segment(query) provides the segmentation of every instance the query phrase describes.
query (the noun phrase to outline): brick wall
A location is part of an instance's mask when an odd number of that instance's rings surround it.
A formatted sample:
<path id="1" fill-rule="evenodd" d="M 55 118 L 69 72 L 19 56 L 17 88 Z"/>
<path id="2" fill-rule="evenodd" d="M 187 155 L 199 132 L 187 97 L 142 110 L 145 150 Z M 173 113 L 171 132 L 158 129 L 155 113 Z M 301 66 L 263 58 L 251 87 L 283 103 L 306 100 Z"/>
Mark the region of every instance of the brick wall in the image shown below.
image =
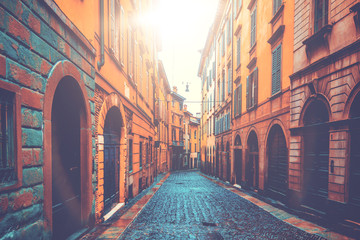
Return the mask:
<path id="1" fill-rule="evenodd" d="M 5 82 L 19 87 L 21 110 L 21 116 L 17 120 L 21 122 L 21 150 L 19 155 L 22 167 L 21 172 L 22 180 L 17 187 L 6 190 L 0 186 L 0 238 L 8 236 L 19 238 L 30 236 L 37 239 L 48 237 L 49 227 L 44 220 L 44 188 L 43 181 L 44 177 L 43 138 L 43 107 L 46 85 L 53 66 L 60 61 L 68 60 L 75 65 L 80 74 L 81 79 L 77 79 L 84 82 L 89 100 L 94 96 L 95 81 L 94 83 L 95 71 L 93 66 L 94 58 L 94 49 L 81 35 L 75 26 L 69 27 L 69 22 L 65 15 L 54 6 L 50 6 L 44 1 L 13 0 L 15 1 L 0 1 L 0 82 Z M 93 120 L 94 103 L 90 100 L 91 117 Z M 95 146 L 93 142 L 93 150 Z"/>

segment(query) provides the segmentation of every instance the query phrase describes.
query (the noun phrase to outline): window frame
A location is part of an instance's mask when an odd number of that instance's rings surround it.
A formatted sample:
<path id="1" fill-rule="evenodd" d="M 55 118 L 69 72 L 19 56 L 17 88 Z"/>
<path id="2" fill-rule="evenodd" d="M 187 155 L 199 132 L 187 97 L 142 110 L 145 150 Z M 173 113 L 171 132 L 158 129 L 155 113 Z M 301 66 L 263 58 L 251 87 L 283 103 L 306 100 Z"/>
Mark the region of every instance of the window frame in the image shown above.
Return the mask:
<path id="1" fill-rule="evenodd" d="M 250 32 L 250 48 L 252 48 L 256 43 L 256 39 L 257 19 L 257 6 L 255 5 L 253 10 L 250 15 L 251 17 Z"/>
<path id="2" fill-rule="evenodd" d="M 250 110 L 256 107 L 258 98 L 258 68 L 256 67 L 250 74 L 247 78 L 246 96 L 247 106 L 247 110 Z"/>
<path id="3" fill-rule="evenodd" d="M 282 43 L 280 43 L 272 52 L 272 68 L 271 85 L 272 83 L 271 91 L 271 95 L 273 96 L 280 92 L 281 92 L 281 83 L 282 57 Z"/>
<path id="4" fill-rule="evenodd" d="M 14 171 L 16 175 L 17 179 L 13 181 L 4 184 L 0 184 L 0 191 L 5 191 L 14 189 L 18 188 L 22 186 L 22 169 L 23 165 L 22 160 L 22 156 L 21 151 L 22 153 L 21 132 L 21 96 L 20 92 L 21 90 L 19 86 L 9 83 L 0 80 L 0 88 L 13 94 L 13 144 L 14 154 L 13 158 L 15 167 Z"/>
<path id="5" fill-rule="evenodd" d="M 313 30 L 313 34 L 315 34 L 318 32 L 329 23 L 329 0 L 314 0 L 312 9 L 313 11 L 313 20 L 312 24 Z M 325 4 L 325 9 L 322 9 L 324 15 L 322 15 L 322 18 L 317 19 L 317 12 L 316 10 L 318 5 L 320 1 L 323 1 Z M 318 20 L 322 20 L 324 21 L 320 27 L 318 26 L 317 25 Z"/>
<path id="6" fill-rule="evenodd" d="M 283 2 L 283 0 L 273 0 L 273 15 L 275 15 L 280 8 Z"/>

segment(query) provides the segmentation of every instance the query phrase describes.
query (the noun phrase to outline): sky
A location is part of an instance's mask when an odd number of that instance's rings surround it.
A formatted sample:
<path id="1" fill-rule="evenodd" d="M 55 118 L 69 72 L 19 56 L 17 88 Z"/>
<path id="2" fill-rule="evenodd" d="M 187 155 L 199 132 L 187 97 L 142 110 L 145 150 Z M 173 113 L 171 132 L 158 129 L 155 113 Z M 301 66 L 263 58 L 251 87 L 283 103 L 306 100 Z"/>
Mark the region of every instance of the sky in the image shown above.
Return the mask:
<path id="1" fill-rule="evenodd" d="M 201 111 L 201 80 L 198 76 L 198 71 L 201 55 L 200 50 L 204 48 L 209 29 L 214 20 L 218 3 L 218 0 L 159 0 L 159 5 L 157 12 L 158 23 L 162 40 L 162 50 L 159 54 L 159 58 L 163 61 L 164 66 L 171 88 L 177 86 L 179 94 L 186 98 L 184 104 L 188 105 L 188 110 L 195 115 Z M 187 82 L 189 85 L 189 92 L 185 92 Z"/>

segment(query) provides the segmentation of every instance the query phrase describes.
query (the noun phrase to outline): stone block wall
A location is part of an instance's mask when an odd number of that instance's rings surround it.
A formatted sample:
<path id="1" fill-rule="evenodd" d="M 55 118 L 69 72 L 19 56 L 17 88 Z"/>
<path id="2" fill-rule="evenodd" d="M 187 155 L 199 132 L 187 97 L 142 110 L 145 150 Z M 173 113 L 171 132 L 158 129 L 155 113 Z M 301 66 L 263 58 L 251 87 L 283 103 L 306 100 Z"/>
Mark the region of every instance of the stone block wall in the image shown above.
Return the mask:
<path id="1" fill-rule="evenodd" d="M 20 239 L 30 236 L 35 239 L 48 238 L 50 227 L 44 217 L 44 201 L 46 197 L 44 193 L 44 177 L 45 173 L 44 166 L 45 159 L 43 154 L 44 150 L 44 100 L 48 78 L 52 73 L 53 67 L 60 62 L 70 62 L 80 74 L 77 80 L 84 83 L 88 96 L 91 111 L 92 127 L 93 135 L 95 131 L 94 124 L 94 105 L 93 100 L 95 84 L 95 71 L 94 66 L 95 50 L 79 31 L 52 1 L 30 0 L 0 0 L 0 87 L 7 85 L 18 89 L 20 115 L 14 120 L 19 122 L 19 142 L 17 158 L 18 176 L 18 184 L 8 187 L 0 186 L 0 238 L 7 237 Z M 91 148 L 95 149 L 94 141 Z"/>

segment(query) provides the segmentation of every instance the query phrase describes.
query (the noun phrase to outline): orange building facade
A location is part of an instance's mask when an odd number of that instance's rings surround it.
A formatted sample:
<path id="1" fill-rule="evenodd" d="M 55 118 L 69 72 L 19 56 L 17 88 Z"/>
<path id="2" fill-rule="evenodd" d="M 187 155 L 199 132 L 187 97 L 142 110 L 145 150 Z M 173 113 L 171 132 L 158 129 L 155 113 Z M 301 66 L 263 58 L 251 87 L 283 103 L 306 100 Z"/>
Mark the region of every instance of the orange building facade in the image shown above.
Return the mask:
<path id="1" fill-rule="evenodd" d="M 29 236 L 40 239 L 78 237 L 95 224 L 106 220 L 114 211 L 151 184 L 158 173 L 168 171 L 170 167 L 168 119 L 168 103 L 164 100 L 159 119 L 155 116 L 155 103 L 169 98 L 170 90 L 163 67 L 158 62 L 157 54 L 161 47 L 156 30 L 143 19 L 153 10 L 155 4 L 152 0 L 134 1 L 102 0 L 96 1 L 18 0 L 0 2 L 0 119 L 1 163 L 0 170 L 1 174 L 0 191 L 0 238 L 12 236 L 19 239 Z M 159 140 L 162 147 L 155 146 Z"/>
<path id="2" fill-rule="evenodd" d="M 273 1 L 265 2 L 253 0 L 245 1 L 220 1 L 217 14 L 206 46 L 214 39 L 216 44 L 215 66 L 215 78 L 205 76 L 205 83 L 203 87 L 203 95 L 208 84 L 215 86 L 214 93 L 214 102 L 210 101 L 214 109 L 215 120 L 210 124 L 214 126 L 215 141 L 215 158 L 209 157 L 207 161 L 211 167 L 207 172 L 232 183 L 270 196 L 286 203 L 288 195 L 288 163 L 290 103 L 290 77 L 293 67 L 294 2 Z M 210 48 L 206 47 L 207 51 L 203 53 L 199 69 L 206 69 L 206 58 L 210 59 Z M 203 71 L 199 71 L 199 76 L 204 77 Z M 206 107 L 204 112 L 211 113 L 212 106 L 208 112 Z M 202 104 L 206 106 L 207 100 Z"/>

